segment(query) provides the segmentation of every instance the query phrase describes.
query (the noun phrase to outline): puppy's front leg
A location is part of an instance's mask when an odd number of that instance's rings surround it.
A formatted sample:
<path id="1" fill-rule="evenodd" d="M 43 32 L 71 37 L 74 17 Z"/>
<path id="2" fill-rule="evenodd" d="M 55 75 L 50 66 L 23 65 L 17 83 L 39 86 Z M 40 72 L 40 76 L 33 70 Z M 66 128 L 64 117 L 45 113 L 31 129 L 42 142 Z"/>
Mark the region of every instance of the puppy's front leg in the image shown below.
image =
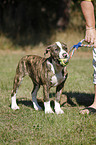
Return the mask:
<path id="1" fill-rule="evenodd" d="M 50 106 L 49 93 L 49 87 L 48 89 L 47 85 L 43 85 L 43 89 L 44 97 L 44 104 L 45 110 L 45 114 L 48 113 L 54 113 L 52 110 L 51 106 Z"/>
<path id="2" fill-rule="evenodd" d="M 63 114 L 64 113 L 62 109 L 60 107 L 60 97 L 62 93 L 62 89 L 64 86 L 64 82 L 62 83 L 61 84 L 57 86 L 56 91 L 56 96 L 57 94 L 55 101 L 55 110 L 56 114 Z"/>

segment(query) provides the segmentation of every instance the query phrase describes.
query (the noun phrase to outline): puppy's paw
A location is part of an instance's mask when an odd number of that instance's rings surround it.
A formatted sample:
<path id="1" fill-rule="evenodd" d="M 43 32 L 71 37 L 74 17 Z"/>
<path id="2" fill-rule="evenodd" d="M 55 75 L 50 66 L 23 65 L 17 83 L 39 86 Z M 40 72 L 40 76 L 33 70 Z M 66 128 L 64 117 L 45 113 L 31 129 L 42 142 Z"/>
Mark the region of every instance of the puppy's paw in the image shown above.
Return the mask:
<path id="1" fill-rule="evenodd" d="M 34 109 L 38 111 L 42 111 L 42 109 L 39 105 L 38 107 L 34 105 Z"/>
<path id="2" fill-rule="evenodd" d="M 55 110 L 56 114 L 63 114 L 64 113 L 62 109 L 61 110 L 60 105 L 56 100 L 55 103 Z"/>
<path id="3" fill-rule="evenodd" d="M 34 109 L 38 111 L 41 111 L 43 109 L 38 105 L 37 101 L 35 102 L 33 102 Z"/>
<path id="4" fill-rule="evenodd" d="M 46 102 L 44 102 L 45 110 L 45 114 L 50 113 L 54 113 L 51 108 L 50 105 L 50 101 Z"/>
<path id="5" fill-rule="evenodd" d="M 45 109 L 45 114 L 50 113 L 54 113 L 51 108 L 49 109 Z"/>
<path id="6" fill-rule="evenodd" d="M 56 114 L 63 114 L 65 112 L 61 109 L 55 109 Z"/>
<path id="7" fill-rule="evenodd" d="M 41 111 L 42 111 L 42 109 L 39 105 L 38 110 Z"/>
<path id="8" fill-rule="evenodd" d="M 10 107 L 14 110 L 20 109 L 18 105 L 16 104 L 17 105 L 13 105 Z"/>

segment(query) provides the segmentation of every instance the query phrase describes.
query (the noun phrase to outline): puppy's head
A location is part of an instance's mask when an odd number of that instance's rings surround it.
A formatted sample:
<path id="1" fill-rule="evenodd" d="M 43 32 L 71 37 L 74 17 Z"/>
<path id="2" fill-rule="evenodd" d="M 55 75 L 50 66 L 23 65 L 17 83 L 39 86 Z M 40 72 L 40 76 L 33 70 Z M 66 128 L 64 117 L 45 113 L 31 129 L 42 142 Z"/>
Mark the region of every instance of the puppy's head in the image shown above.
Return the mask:
<path id="1" fill-rule="evenodd" d="M 54 62 L 58 62 L 56 63 L 63 65 L 63 61 L 59 61 L 62 60 L 66 59 L 66 61 L 69 56 L 67 52 L 67 48 L 66 44 L 60 42 L 56 42 L 56 43 L 47 47 L 46 52 L 45 54 L 49 52 L 50 52 L 51 57 L 56 61 Z M 61 62 L 62 62 L 62 63 L 61 64 Z"/>

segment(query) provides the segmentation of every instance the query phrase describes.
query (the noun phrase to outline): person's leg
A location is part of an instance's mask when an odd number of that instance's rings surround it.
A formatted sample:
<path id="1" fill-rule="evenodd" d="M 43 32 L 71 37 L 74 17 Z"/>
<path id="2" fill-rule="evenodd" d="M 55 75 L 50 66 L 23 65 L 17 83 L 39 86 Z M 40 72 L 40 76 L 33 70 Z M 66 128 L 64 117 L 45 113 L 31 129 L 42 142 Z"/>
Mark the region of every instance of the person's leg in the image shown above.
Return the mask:
<path id="1" fill-rule="evenodd" d="M 94 101 L 91 106 L 87 107 L 80 111 L 81 114 L 86 114 L 84 113 L 89 114 L 91 112 L 92 113 L 96 112 L 96 84 L 94 85 L 95 93 Z"/>
<path id="2" fill-rule="evenodd" d="M 95 94 L 94 102 L 93 103 L 90 107 L 92 107 L 96 109 L 96 48 L 94 48 L 93 51 L 93 66 L 94 70 L 93 81 Z"/>
<path id="3" fill-rule="evenodd" d="M 93 66 L 94 70 L 93 81 L 95 94 L 94 100 L 92 104 L 93 105 L 91 105 L 88 107 L 87 107 L 80 111 L 81 114 L 85 114 L 85 113 L 89 114 L 91 112 L 96 112 L 96 48 L 94 48 L 93 51 Z"/>
<path id="4" fill-rule="evenodd" d="M 91 107 L 96 109 L 96 84 L 94 84 L 95 95 L 93 104 L 89 107 Z"/>

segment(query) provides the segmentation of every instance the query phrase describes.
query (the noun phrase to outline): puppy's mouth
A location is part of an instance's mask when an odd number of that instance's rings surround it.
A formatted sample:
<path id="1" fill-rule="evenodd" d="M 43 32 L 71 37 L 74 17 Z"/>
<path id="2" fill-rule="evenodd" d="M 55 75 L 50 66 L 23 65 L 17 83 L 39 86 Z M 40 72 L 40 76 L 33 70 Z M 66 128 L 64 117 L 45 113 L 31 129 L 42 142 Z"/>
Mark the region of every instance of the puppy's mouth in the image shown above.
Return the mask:
<path id="1" fill-rule="evenodd" d="M 64 67 L 67 65 L 69 61 L 68 62 L 69 54 L 67 53 L 63 53 L 59 59 L 59 64 Z"/>
<path id="2" fill-rule="evenodd" d="M 60 65 L 64 67 L 69 63 L 68 58 L 63 58 L 65 59 L 59 59 L 59 61 Z"/>
<path id="3" fill-rule="evenodd" d="M 58 66 L 60 66 L 64 67 L 68 64 L 68 60 L 69 54 L 68 53 L 64 53 L 58 56 L 52 57 L 54 61 L 55 61 Z"/>
<path id="4" fill-rule="evenodd" d="M 56 59 L 55 57 L 54 61 L 55 61 L 57 65 L 64 67 L 69 63 L 68 58 L 69 57 L 65 58 L 60 58 Z"/>

